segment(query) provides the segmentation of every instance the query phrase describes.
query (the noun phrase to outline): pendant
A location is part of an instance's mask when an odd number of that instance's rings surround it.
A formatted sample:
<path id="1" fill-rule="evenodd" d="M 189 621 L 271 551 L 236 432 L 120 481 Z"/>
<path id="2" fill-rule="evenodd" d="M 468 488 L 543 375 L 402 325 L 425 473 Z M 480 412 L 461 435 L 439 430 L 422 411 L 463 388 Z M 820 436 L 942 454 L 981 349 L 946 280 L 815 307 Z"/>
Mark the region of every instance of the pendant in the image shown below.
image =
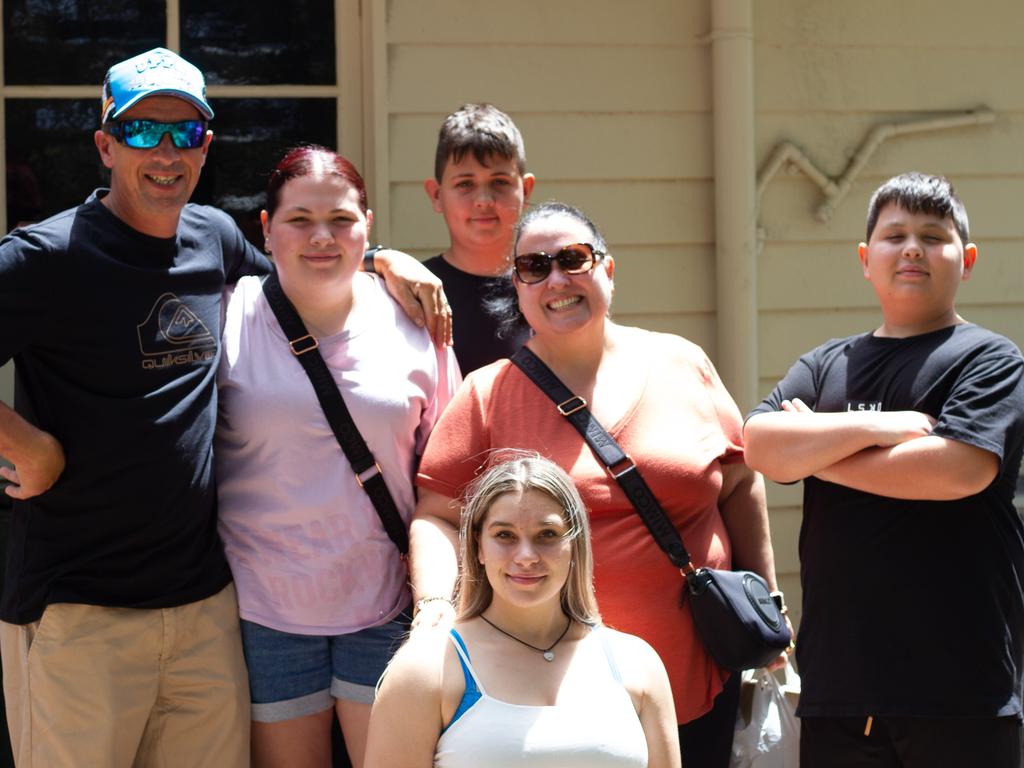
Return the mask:
<path id="1" fill-rule="evenodd" d="M 555 657 L 553 651 L 549 650 L 544 652 L 543 653 L 543 658 L 549 662 L 553 662 Z"/>

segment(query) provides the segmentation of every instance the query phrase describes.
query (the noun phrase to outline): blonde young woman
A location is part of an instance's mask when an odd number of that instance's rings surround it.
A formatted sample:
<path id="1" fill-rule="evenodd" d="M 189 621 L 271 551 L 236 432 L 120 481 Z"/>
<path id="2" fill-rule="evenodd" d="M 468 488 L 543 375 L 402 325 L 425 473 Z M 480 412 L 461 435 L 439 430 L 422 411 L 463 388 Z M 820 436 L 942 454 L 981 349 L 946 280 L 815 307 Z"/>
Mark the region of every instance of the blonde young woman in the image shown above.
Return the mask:
<path id="1" fill-rule="evenodd" d="M 462 519 L 458 618 L 451 632 L 417 632 L 396 656 L 382 682 L 371 719 L 367 766 L 383 768 L 551 768 L 568 766 L 673 768 L 680 765 L 670 689 L 663 664 L 646 641 L 601 626 L 593 589 L 588 513 L 569 477 L 552 462 L 535 456 L 520 456 L 489 468 L 470 489 Z"/>

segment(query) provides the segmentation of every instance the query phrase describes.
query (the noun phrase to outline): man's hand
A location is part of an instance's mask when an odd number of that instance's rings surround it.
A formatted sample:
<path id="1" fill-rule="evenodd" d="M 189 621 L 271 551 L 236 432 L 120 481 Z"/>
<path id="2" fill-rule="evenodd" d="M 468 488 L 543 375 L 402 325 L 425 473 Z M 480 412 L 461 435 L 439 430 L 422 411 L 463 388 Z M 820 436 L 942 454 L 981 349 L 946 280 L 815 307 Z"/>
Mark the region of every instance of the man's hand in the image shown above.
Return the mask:
<path id="1" fill-rule="evenodd" d="M 392 249 L 382 249 L 374 254 L 374 269 L 385 281 L 389 293 L 401 305 L 408 316 L 420 327 L 425 327 L 437 346 L 452 345 L 452 313 L 439 278 L 412 256 Z"/>
<path id="2" fill-rule="evenodd" d="M 8 496 L 21 500 L 29 499 L 46 491 L 57 481 L 65 466 L 65 458 L 62 446 L 53 436 L 40 430 L 35 430 L 32 440 L 23 446 L 19 452 L 14 468 L 0 467 L 0 476 L 12 483 L 4 489 Z"/>

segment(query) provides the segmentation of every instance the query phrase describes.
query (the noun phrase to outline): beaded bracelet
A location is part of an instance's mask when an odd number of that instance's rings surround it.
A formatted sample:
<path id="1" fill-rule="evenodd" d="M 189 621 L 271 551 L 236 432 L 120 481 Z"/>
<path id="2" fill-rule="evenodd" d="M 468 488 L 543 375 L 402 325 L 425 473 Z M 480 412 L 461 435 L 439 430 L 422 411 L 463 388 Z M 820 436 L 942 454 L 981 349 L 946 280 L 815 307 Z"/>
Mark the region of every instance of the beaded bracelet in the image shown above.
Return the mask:
<path id="1" fill-rule="evenodd" d="M 415 602 L 415 612 L 419 613 L 427 603 L 438 601 L 442 601 L 445 602 L 454 609 L 454 603 L 450 598 L 442 596 L 430 596 L 428 597 L 421 598 Z"/>

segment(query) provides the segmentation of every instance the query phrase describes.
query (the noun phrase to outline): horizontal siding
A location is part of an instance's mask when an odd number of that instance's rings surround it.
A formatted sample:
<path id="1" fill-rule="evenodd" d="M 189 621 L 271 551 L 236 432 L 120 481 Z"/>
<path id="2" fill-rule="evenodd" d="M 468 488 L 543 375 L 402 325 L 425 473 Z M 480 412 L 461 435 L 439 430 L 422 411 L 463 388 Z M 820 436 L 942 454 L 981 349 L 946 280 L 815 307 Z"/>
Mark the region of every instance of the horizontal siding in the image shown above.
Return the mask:
<path id="1" fill-rule="evenodd" d="M 940 111 L 971 108 L 983 104 L 997 111 L 1024 111 L 1024 88 L 1014 84 L 1008 73 L 1019 73 L 1024 47 L 989 47 L 984 45 L 958 50 L 947 50 L 943 39 L 941 51 L 928 47 L 878 45 L 809 46 L 794 38 L 789 44 L 755 43 L 755 101 L 758 111 L 800 113 L 811 111 L 905 111 L 910 104 L 915 111 Z M 1014 10 L 1015 24 L 1019 31 L 1022 9 Z M 952 40 L 959 31 L 951 27 L 947 34 Z"/>
<path id="2" fill-rule="evenodd" d="M 592 113 L 542 114 L 510 112 L 524 137 L 528 169 L 544 181 L 586 180 L 601 181 L 618 179 L 641 180 L 702 180 L 712 177 L 710 115 L 698 113 Z M 390 122 L 392 182 L 419 182 L 433 175 L 437 134 L 446 112 L 432 114 L 393 115 Z M 500 107 L 507 108 L 505 104 L 495 100 Z"/>
<path id="3" fill-rule="evenodd" d="M 433 113 L 470 101 L 493 101 L 509 112 L 707 112 L 710 106 L 709 78 L 701 76 L 709 67 L 709 49 L 705 46 L 675 47 L 576 45 L 470 45 L 448 46 L 402 44 L 388 47 L 390 105 L 391 113 Z"/>
<path id="4" fill-rule="evenodd" d="M 1024 112 L 997 111 L 992 123 L 952 129 L 917 132 L 891 138 L 881 145 L 871 159 L 867 170 L 870 175 L 882 179 L 909 170 L 918 170 L 947 175 L 955 182 L 963 176 L 995 177 L 1024 174 L 1024 152 L 1019 151 L 1021 138 L 1024 133 Z M 763 163 L 779 143 L 789 141 L 800 147 L 820 170 L 834 178 L 839 177 L 871 129 L 878 125 L 917 122 L 959 111 L 961 107 L 974 107 L 975 103 L 961 105 L 950 102 L 940 112 L 886 111 L 841 113 L 805 112 L 796 120 L 792 114 L 760 113 L 757 123 L 756 155 Z M 866 207 L 866 200 L 857 204 Z M 1024 62 L 1023 54 L 1018 69 Z"/>
<path id="5" fill-rule="evenodd" d="M 659 332 L 675 334 L 688 339 L 706 350 L 713 350 L 715 346 L 715 316 L 711 313 L 682 314 L 676 313 L 620 313 L 613 306 L 613 316 L 615 321 L 623 325 L 637 327 Z"/>
<path id="6" fill-rule="evenodd" d="M 629 7 L 628 17 L 620 0 L 518 0 L 512 9 L 497 15 L 494 3 L 489 0 L 432 0 L 428 3 L 417 0 L 393 0 L 389 5 L 389 39 L 394 43 L 428 43 L 442 45 L 491 43 L 495 44 L 520 43 L 529 45 L 578 44 L 601 44 L 611 46 L 630 44 L 675 46 L 687 40 L 695 41 L 707 30 L 709 23 L 709 6 L 704 2 L 680 2 L 676 0 L 645 0 Z"/>
<path id="7" fill-rule="evenodd" d="M 761 0 L 754 2 L 756 39 L 761 43 L 779 45 L 814 45 L 824 47 L 864 46 L 885 47 L 914 51 L 932 57 L 951 54 L 955 56 L 976 48 L 1021 47 L 1021 6 L 1018 0 L 985 0 L 981 3 L 945 2 L 937 3 L 933 0 L 859 0 L 855 3 L 814 0 Z"/>

